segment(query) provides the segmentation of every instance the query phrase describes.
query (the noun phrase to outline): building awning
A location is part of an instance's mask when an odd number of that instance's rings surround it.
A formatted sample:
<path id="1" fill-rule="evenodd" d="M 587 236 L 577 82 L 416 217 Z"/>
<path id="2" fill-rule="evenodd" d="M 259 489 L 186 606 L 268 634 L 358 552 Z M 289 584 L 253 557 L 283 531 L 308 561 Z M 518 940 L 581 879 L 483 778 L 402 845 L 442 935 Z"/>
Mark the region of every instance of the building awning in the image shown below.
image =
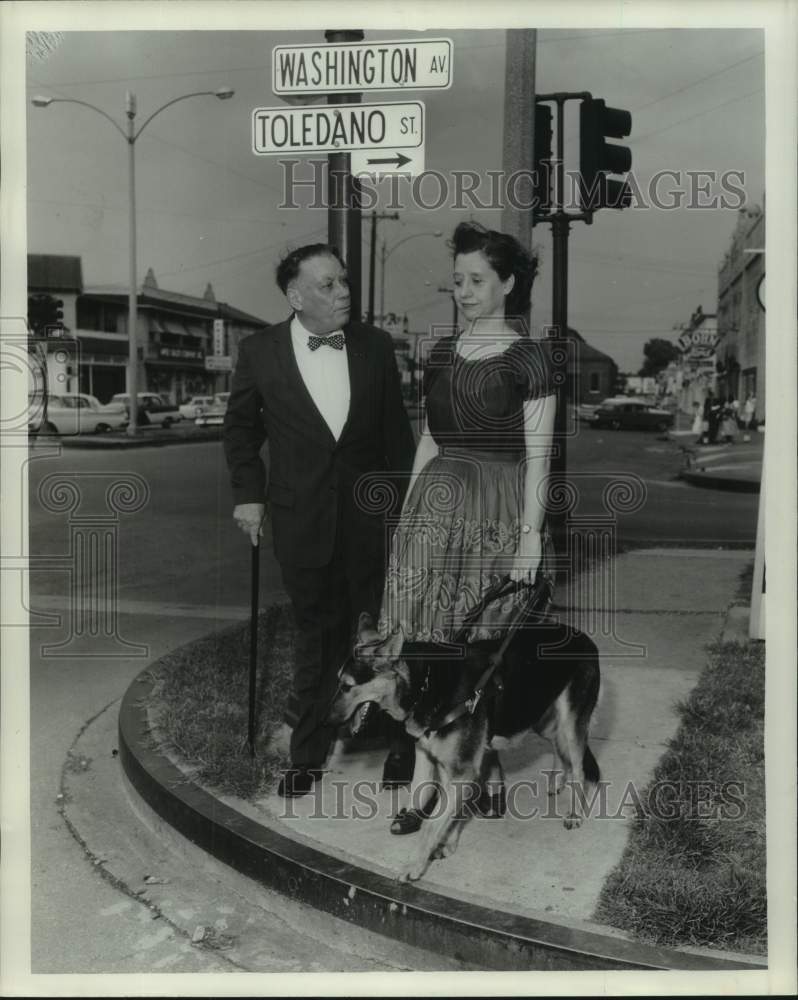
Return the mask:
<path id="1" fill-rule="evenodd" d="M 85 337 L 81 336 L 77 339 L 80 347 L 81 354 L 86 355 L 90 354 L 117 355 L 122 355 L 127 356 L 129 352 L 128 340 L 113 340 L 101 338 Z"/>
<path id="2" fill-rule="evenodd" d="M 177 359 L 159 358 L 157 359 L 146 359 L 145 364 L 149 367 L 179 369 L 190 369 L 205 372 L 205 366 L 204 357 L 202 360 L 188 359 Z"/>

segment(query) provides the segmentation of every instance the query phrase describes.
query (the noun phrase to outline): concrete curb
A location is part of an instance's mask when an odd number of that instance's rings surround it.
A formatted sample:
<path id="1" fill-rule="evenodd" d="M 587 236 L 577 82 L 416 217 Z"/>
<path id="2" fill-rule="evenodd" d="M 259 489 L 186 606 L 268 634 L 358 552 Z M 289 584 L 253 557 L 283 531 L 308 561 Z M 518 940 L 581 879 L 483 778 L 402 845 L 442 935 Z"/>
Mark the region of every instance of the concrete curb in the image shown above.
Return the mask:
<path id="1" fill-rule="evenodd" d="M 159 447 L 221 440 L 221 427 L 200 430 L 197 434 L 183 435 L 171 434 L 167 431 L 156 432 L 152 435 L 141 435 L 131 438 L 124 438 L 108 435 L 93 437 L 79 435 L 55 438 L 54 442 L 64 447 L 91 450 L 124 450 L 129 448 L 150 447 Z"/>
<path id="2" fill-rule="evenodd" d="M 681 479 L 695 486 L 711 489 L 749 493 L 760 493 L 760 482 L 757 478 L 749 480 L 731 477 L 726 477 L 689 470 L 682 470 L 679 475 Z"/>
<path id="3" fill-rule="evenodd" d="M 158 815 L 191 841 L 245 875 L 296 900 L 378 933 L 490 970 L 723 970 L 766 969 L 766 961 L 755 956 L 733 956 L 720 952 L 660 948 L 635 942 L 618 932 L 600 933 L 484 907 L 413 885 L 403 884 L 355 864 L 347 863 L 250 819 L 190 780 L 170 760 L 149 745 L 146 701 L 152 686 L 152 664 L 133 681 L 124 696 L 119 715 L 119 748 L 122 765 L 133 788 Z"/>

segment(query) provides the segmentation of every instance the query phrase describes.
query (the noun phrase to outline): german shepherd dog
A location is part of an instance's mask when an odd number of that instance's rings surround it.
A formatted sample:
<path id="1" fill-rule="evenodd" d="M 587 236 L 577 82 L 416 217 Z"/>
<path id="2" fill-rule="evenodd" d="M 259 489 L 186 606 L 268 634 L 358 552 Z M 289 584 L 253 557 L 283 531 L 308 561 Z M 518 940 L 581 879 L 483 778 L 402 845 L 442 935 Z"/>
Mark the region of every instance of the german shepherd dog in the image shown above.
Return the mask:
<path id="1" fill-rule="evenodd" d="M 401 631 L 382 639 L 369 615 L 361 617 L 353 655 L 341 670 L 338 689 L 330 708 L 330 721 L 338 725 L 349 721 L 353 732 L 372 702 L 400 721 L 417 741 L 416 765 L 411 790 L 411 803 L 422 806 L 395 820 L 392 833 L 423 831 L 416 858 L 400 876 L 401 881 L 418 880 L 432 860 L 454 854 L 465 822 L 476 809 L 489 816 L 503 813 L 478 808 L 487 801 L 496 808 L 496 796 L 485 795 L 489 784 L 503 788 L 503 775 L 496 751 L 510 738 L 533 730 L 551 741 L 556 772 L 561 776 L 550 795 L 571 785 L 571 808 L 563 823 L 568 830 L 581 825 L 584 782 L 598 783 L 600 770 L 587 742 L 588 728 L 601 685 L 597 647 L 587 635 L 550 619 L 524 624 L 509 641 L 501 664 L 482 697 L 472 698 L 496 644 L 475 641 L 453 649 L 451 658 L 441 657 L 441 646 L 404 642 Z M 453 721 L 445 722 L 454 708 L 469 704 Z"/>

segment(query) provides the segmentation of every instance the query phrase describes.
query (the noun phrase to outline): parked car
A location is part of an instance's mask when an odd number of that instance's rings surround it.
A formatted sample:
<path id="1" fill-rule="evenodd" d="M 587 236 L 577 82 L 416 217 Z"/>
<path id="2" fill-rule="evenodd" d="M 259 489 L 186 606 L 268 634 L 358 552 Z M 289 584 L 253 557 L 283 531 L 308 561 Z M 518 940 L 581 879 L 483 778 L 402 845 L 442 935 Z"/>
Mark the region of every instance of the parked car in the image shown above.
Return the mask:
<path id="1" fill-rule="evenodd" d="M 157 425 L 167 428 L 181 420 L 182 416 L 177 407 L 167 401 L 157 393 L 142 392 L 137 394 L 139 423 Z M 127 411 L 130 397 L 125 393 L 117 393 L 112 398 L 112 402 L 122 403 Z"/>
<path id="2" fill-rule="evenodd" d="M 42 395 L 30 396 L 29 431 L 65 435 L 93 433 L 101 433 L 124 427 L 129 422 L 125 406 L 113 403 L 105 405 L 101 404 L 94 395 L 79 393 L 69 393 L 61 395 L 49 395 L 46 404 L 46 416 L 44 401 Z"/>
<path id="3" fill-rule="evenodd" d="M 215 395 L 213 404 L 202 413 L 197 416 L 194 421 L 196 425 L 201 426 L 221 425 L 223 423 L 230 394 L 229 391 Z"/>
<path id="4" fill-rule="evenodd" d="M 644 400 L 626 397 L 605 400 L 594 414 L 591 426 L 598 428 L 609 427 L 615 430 L 632 429 L 665 431 L 674 425 L 674 413 L 657 407 Z"/>
<path id="5" fill-rule="evenodd" d="M 178 409 L 181 416 L 187 419 L 193 419 L 204 413 L 214 405 L 215 396 L 194 396 L 186 403 L 180 405 Z"/>

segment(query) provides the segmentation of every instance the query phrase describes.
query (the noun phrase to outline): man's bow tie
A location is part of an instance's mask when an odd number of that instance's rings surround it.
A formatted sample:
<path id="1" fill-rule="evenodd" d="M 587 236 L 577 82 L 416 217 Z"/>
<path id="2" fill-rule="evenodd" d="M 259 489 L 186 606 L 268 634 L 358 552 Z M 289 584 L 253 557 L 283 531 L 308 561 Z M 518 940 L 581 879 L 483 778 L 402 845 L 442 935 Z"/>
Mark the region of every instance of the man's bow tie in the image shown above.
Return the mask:
<path id="1" fill-rule="evenodd" d="M 340 351 L 344 345 L 344 336 L 341 332 L 324 337 L 319 337 L 311 334 L 308 338 L 308 345 L 310 350 L 314 351 L 323 346 L 328 346 Z"/>

